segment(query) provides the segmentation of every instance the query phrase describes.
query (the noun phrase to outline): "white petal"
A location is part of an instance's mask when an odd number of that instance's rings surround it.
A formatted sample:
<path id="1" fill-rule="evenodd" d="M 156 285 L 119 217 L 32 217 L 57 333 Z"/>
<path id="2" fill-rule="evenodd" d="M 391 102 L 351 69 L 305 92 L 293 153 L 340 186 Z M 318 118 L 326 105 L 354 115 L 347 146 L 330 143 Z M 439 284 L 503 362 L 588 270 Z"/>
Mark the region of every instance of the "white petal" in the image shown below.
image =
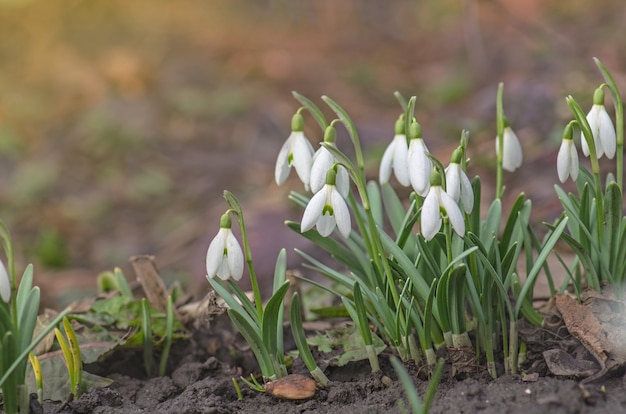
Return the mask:
<path id="1" fill-rule="evenodd" d="M 328 237 L 332 232 L 335 228 L 336 222 L 334 215 L 326 213 L 324 215 L 320 216 L 316 224 L 316 228 L 319 234 L 324 237 Z"/>
<path id="2" fill-rule="evenodd" d="M 336 179 L 336 187 L 342 197 L 346 198 L 348 196 L 350 188 L 350 180 L 349 175 L 347 171 L 343 166 L 339 166 L 338 169 Z"/>
<path id="3" fill-rule="evenodd" d="M 576 181 L 578 175 L 579 169 L 579 162 L 576 147 L 572 140 L 572 144 L 570 146 L 570 175 L 573 181 Z"/>
<path id="4" fill-rule="evenodd" d="M 331 201 L 334 213 L 336 224 L 340 233 L 344 238 L 348 238 L 350 234 L 351 230 L 351 224 L 349 211 L 346 203 L 344 199 L 337 189 L 331 193 Z"/>
<path id="5" fill-rule="evenodd" d="M 588 157 L 590 155 L 589 148 L 587 142 L 583 133 L 581 131 L 581 139 L 580 137 L 581 144 L 581 148 L 584 155 L 584 156 Z"/>
<path id="6" fill-rule="evenodd" d="M 325 185 L 322 189 L 315 194 L 310 200 L 305 209 L 301 223 L 301 232 L 305 232 L 313 228 L 316 224 L 321 215 L 327 200 L 327 186 Z"/>
<path id="7" fill-rule="evenodd" d="M 227 258 L 229 273 L 232 278 L 237 281 L 241 279 L 243 273 L 244 267 L 244 259 L 242 250 L 237 240 L 231 230 L 229 233 L 226 240 L 227 254 Z"/>
<path id="8" fill-rule="evenodd" d="M 11 293 L 10 280 L 6 269 L 2 261 L 0 261 L 0 298 L 6 303 L 10 302 L 11 297 Z"/>
<path id="9" fill-rule="evenodd" d="M 604 153 L 609 159 L 613 159 L 615 155 L 616 149 L 616 133 L 611 119 L 604 106 L 599 106 L 598 120 L 599 126 L 598 125 L 599 139 L 600 143 L 602 147 Z"/>
<path id="10" fill-rule="evenodd" d="M 503 135 L 503 169 L 512 172 L 521 166 L 523 157 L 522 153 L 522 149 L 518 138 L 514 131 L 509 127 L 505 127 Z"/>
<path id="11" fill-rule="evenodd" d="M 328 171 L 334 163 L 334 156 L 325 147 L 320 147 L 313 158 L 310 176 L 310 188 L 313 193 L 317 193 L 326 183 L 326 176 Z"/>
<path id="12" fill-rule="evenodd" d="M 461 196 L 461 177 L 460 179 L 461 168 L 460 164 L 455 163 L 451 163 L 445 170 L 446 176 L 446 191 L 457 203 Z"/>
<path id="13" fill-rule="evenodd" d="M 292 163 L 298 175 L 307 189 L 309 186 L 312 158 L 314 151 L 310 143 L 302 131 L 292 132 L 293 138 L 292 149 L 293 159 Z"/>
<path id="14" fill-rule="evenodd" d="M 227 234 L 225 229 L 221 228 L 217 234 L 211 242 L 207 251 L 206 260 L 206 266 L 207 274 L 209 278 L 213 278 L 217 275 L 222 263 Z"/>
<path id="15" fill-rule="evenodd" d="M 599 109 L 601 106 L 597 105 L 593 105 L 592 108 L 587 115 L 587 120 L 591 130 L 595 144 L 596 151 L 596 155 L 599 160 L 604 154 L 604 152 L 600 138 L 600 128 Z M 587 156 L 589 153 L 587 147 Z M 583 147 L 583 153 L 585 150 Z"/>
<path id="16" fill-rule="evenodd" d="M 275 169 L 275 180 L 278 185 L 282 185 L 288 177 L 290 170 L 290 166 L 288 161 L 289 153 L 291 142 L 291 137 L 289 137 L 282 146 L 277 158 Z"/>
<path id="17" fill-rule="evenodd" d="M 474 205 L 474 196 L 472 186 L 465 172 L 461 170 L 461 203 L 464 209 L 467 214 L 471 213 Z"/>
<path id="18" fill-rule="evenodd" d="M 385 151 L 382 158 L 379 170 L 379 181 L 381 185 L 388 182 L 391 176 L 394 148 L 396 142 L 397 141 L 393 140 L 388 146 Z"/>
<path id="19" fill-rule="evenodd" d="M 439 197 L 438 193 L 442 189 L 438 186 L 431 188 L 424 201 L 421 212 L 421 230 L 423 237 L 427 240 L 431 240 L 437 233 L 441 227 L 442 221 L 440 211 Z"/>
<path id="20" fill-rule="evenodd" d="M 557 171 L 559 179 L 561 183 L 565 183 L 570 173 L 571 169 L 571 160 L 570 156 L 571 154 L 570 149 L 572 140 L 563 140 L 559 149 L 557 157 Z"/>
<path id="21" fill-rule="evenodd" d="M 457 203 L 444 191 L 440 191 L 440 197 L 441 203 L 455 232 L 460 236 L 463 236 L 465 233 L 465 224 L 463 216 L 461 212 Z"/>
<path id="22" fill-rule="evenodd" d="M 393 163 L 393 168 L 396 178 L 401 185 L 406 187 L 410 185 L 408 161 L 408 146 L 406 142 L 406 136 L 403 134 L 394 136 L 394 141 L 396 141 L 396 145 L 394 146 Z"/>
<path id="23" fill-rule="evenodd" d="M 408 151 L 408 163 L 410 182 L 416 193 L 423 197 L 424 197 L 428 194 L 430 183 L 430 176 L 432 169 L 432 163 L 427 154 L 426 147 L 422 139 L 412 139 Z"/>

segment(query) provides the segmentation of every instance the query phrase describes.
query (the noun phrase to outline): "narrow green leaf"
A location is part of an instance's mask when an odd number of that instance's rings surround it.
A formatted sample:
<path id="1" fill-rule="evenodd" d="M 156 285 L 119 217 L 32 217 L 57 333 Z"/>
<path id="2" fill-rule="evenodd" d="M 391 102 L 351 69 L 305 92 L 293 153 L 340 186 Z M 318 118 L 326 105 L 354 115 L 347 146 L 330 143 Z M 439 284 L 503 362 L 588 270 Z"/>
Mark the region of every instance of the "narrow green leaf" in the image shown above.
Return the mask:
<path id="1" fill-rule="evenodd" d="M 229 308 L 227 312 L 233 323 L 250 346 L 257 360 L 263 376 L 269 378 L 275 375 L 274 369 L 267 349 L 265 347 L 261 338 L 253 326 L 250 325 L 249 320 L 246 316 L 233 308 Z"/>
<path id="2" fill-rule="evenodd" d="M 268 353 L 275 355 L 278 349 L 279 331 L 282 338 L 282 331 L 283 321 L 282 316 L 279 321 L 280 314 L 283 308 L 283 301 L 291 283 L 286 280 L 272 296 L 265 306 L 262 323 L 262 340 Z M 282 358 L 282 354 L 276 356 L 280 359 Z"/>

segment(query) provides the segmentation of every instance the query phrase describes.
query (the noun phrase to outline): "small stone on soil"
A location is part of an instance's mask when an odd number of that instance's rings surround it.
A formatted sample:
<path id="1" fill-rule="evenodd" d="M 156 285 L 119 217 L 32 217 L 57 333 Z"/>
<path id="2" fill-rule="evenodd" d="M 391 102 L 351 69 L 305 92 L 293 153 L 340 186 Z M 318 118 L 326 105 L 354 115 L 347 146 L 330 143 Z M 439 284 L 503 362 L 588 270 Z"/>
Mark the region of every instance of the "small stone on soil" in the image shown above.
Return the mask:
<path id="1" fill-rule="evenodd" d="M 264 386 L 265 391 L 272 396 L 279 398 L 291 400 L 299 400 L 311 398 L 315 395 L 316 387 L 317 389 L 316 382 L 311 378 L 296 374 L 292 374 L 267 383 Z"/>

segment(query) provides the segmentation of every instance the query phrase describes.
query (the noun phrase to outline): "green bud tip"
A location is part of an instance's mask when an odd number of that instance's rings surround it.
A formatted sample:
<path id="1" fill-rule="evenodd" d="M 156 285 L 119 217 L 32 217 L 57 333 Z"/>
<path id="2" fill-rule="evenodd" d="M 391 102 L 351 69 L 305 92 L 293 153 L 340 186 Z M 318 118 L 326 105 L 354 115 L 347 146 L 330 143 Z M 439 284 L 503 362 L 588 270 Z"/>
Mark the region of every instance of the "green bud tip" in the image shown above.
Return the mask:
<path id="1" fill-rule="evenodd" d="M 329 143 L 334 143 L 336 140 L 336 128 L 332 125 L 330 125 L 326 127 L 324 134 L 324 142 Z"/>
<path id="2" fill-rule="evenodd" d="M 453 152 L 451 158 L 451 163 L 457 164 L 461 164 L 463 153 L 462 147 L 458 146 Z"/>
<path id="3" fill-rule="evenodd" d="M 593 104 L 596 105 L 604 105 L 604 92 L 602 87 L 600 87 L 595 90 L 593 98 Z"/>
<path id="4" fill-rule="evenodd" d="M 335 165 L 334 167 L 328 170 L 326 177 L 326 184 L 329 185 L 333 185 L 333 187 L 336 183 L 336 176 L 337 172 L 336 167 Z"/>
<path id="5" fill-rule="evenodd" d="M 503 124 L 504 128 L 510 127 L 510 125 L 507 117 L 505 116 L 503 116 Z"/>
<path id="6" fill-rule="evenodd" d="M 220 228 L 223 228 L 230 229 L 232 224 L 229 212 L 227 212 L 223 214 L 220 219 Z"/>
<path id="7" fill-rule="evenodd" d="M 402 114 L 395 123 L 394 131 L 395 135 L 400 135 L 405 134 L 405 128 L 404 117 Z"/>
<path id="8" fill-rule="evenodd" d="M 566 125 L 566 126 L 563 133 L 563 140 L 572 140 L 573 138 L 573 127 L 572 125 L 574 121 L 570 122 Z"/>
<path id="9" fill-rule="evenodd" d="M 410 139 L 418 138 L 422 138 L 422 131 L 421 126 L 418 122 L 414 120 L 410 125 L 409 134 Z"/>
<path id="10" fill-rule="evenodd" d="M 304 125 L 304 121 L 303 116 L 299 113 L 297 113 L 293 115 L 291 123 L 291 127 L 292 131 L 296 132 L 300 132 L 303 131 Z"/>
<path id="11" fill-rule="evenodd" d="M 431 187 L 437 186 L 441 186 L 442 185 L 442 181 L 440 173 L 436 170 L 436 169 L 432 171 L 430 177 L 430 183 Z"/>

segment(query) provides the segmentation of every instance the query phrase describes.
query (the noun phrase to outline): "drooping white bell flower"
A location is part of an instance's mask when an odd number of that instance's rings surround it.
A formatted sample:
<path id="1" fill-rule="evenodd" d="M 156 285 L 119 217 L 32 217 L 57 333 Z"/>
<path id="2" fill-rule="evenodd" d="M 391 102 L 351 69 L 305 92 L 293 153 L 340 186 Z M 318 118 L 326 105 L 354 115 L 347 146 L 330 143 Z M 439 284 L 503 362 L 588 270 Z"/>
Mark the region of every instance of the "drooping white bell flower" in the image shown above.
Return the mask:
<path id="1" fill-rule="evenodd" d="M 441 184 L 441 178 L 438 172 L 434 171 L 431 175 L 430 189 L 425 199 L 422 207 L 420 220 L 421 222 L 421 232 L 424 238 L 428 241 L 432 239 L 438 232 L 442 224 L 442 215 L 448 219 L 454 230 L 459 236 L 463 236 L 465 232 L 465 223 L 460 209 L 458 205 L 451 196 L 442 189 Z"/>
<path id="2" fill-rule="evenodd" d="M 336 158 L 326 147 L 321 146 L 316 152 L 313 157 L 310 178 L 310 186 L 311 192 L 315 193 L 319 192 L 326 182 L 326 177 L 329 170 L 332 169 L 336 162 Z M 349 190 L 349 175 L 345 167 L 340 165 L 337 167 L 336 186 L 339 192 L 344 198 L 347 197 Z M 336 131 L 333 125 L 329 125 L 326 129 L 323 141 L 336 147 L 335 143 Z"/>
<path id="3" fill-rule="evenodd" d="M 460 163 L 463 153 L 461 148 L 459 146 L 453 153 L 450 164 L 448 166 L 445 170 L 446 176 L 446 191 L 457 203 L 460 201 L 464 211 L 468 214 L 472 212 L 474 201 L 474 196 L 472 187 L 470 182 Z"/>
<path id="4" fill-rule="evenodd" d="M 275 180 L 278 185 L 282 185 L 286 180 L 289 175 L 292 165 L 295 169 L 297 174 L 307 190 L 309 189 L 310 173 L 313 154 L 314 150 L 308 139 L 304 134 L 303 130 L 304 122 L 301 113 L 296 113 L 292 118 L 291 133 L 283 145 L 278 155 L 275 170 Z"/>
<path id="5" fill-rule="evenodd" d="M 523 157 L 522 148 L 517 136 L 505 119 L 505 127 L 503 133 L 502 168 L 507 171 L 513 172 L 522 165 Z M 496 152 L 499 152 L 499 141 L 496 136 Z"/>
<path id="6" fill-rule="evenodd" d="M 236 281 L 240 280 L 242 276 L 244 267 L 244 256 L 241 248 L 231 229 L 231 220 L 228 212 L 221 217 L 220 224 L 220 229 L 210 244 L 207 251 L 206 262 L 206 268 L 208 277 L 212 279 L 217 275 L 221 280 L 226 280 L 232 277 Z"/>
<path id="7" fill-rule="evenodd" d="M 605 155 L 611 160 L 615 155 L 616 149 L 616 133 L 611 119 L 604 106 L 604 93 L 601 87 L 594 92 L 593 105 L 586 118 L 592 132 L 596 150 L 596 155 L 598 159 Z M 590 156 L 588 143 L 583 134 L 581 132 L 581 146 L 584 156 Z"/>
<path id="8" fill-rule="evenodd" d="M 328 171 L 326 183 L 321 190 L 314 194 L 307 205 L 303 214 L 301 225 L 301 232 L 305 232 L 311 229 L 315 226 L 320 235 L 324 237 L 329 236 L 336 226 L 343 238 L 348 238 L 351 232 L 351 223 L 349 211 L 346 202 L 335 185 L 336 171 L 332 169 Z"/>
<path id="9" fill-rule="evenodd" d="M 389 181 L 392 169 L 397 180 L 400 184 L 406 187 L 410 184 L 408 165 L 408 144 L 407 144 L 403 117 L 402 116 L 395 122 L 395 134 L 393 140 L 386 149 L 383 155 L 380 166 L 379 175 L 379 181 L 381 185 Z"/>
<path id="10" fill-rule="evenodd" d="M 11 296 L 11 291 L 10 280 L 6 269 L 2 261 L 0 259 L 0 297 L 5 303 L 9 303 Z"/>
<path id="11" fill-rule="evenodd" d="M 566 127 L 564 132 L 562 142 L 557 157 L 557 171 L 559 179 L 563 184 L 567 180 L 568 176 L 571 176 L 572 180 L 576 182 L 579 170 L 579 163 L 577 150 L 573 140 L 572 126 L 570 122 Z"/>
<path id="12" fill-rule="evenodd" d="M 422 137 L 421 127 L 417 122 L 413 121 L 410 127 L 409 133 L 410 139 L 407 157 L 408 163 L 410 183 L 416 193 L 423 197 L 427 195 L 430 184 L 430 177 L 432 169 L 432 162 L 428 156 L 428 149 Z"/>

